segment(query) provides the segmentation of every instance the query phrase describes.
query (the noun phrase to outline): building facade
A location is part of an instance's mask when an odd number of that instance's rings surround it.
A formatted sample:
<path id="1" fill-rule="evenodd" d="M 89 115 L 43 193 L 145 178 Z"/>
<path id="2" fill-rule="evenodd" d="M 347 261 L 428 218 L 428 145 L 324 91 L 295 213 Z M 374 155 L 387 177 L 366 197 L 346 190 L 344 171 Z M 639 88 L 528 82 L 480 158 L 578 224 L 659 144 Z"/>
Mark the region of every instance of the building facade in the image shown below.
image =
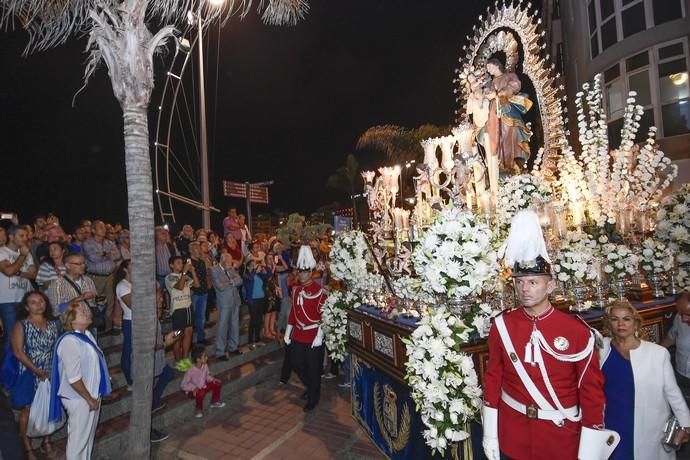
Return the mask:
<path id="1" fill-rule="evenodd" d="M 612 146 L 618 146 L 626 102 L 629 91 L 635 91 L 637 102 L 645 108 L 637 141 L 645 140 L 649 126 L 656 126 L 658 142 L 661 148 L 679 167 L 679 175 L 675 183 L 690 182 L 690 84 L 689 77 L 690 0 L 551 0 L 543 2 L 544 20 L 547 27 L 551 54 L 559 71 L 563 74 L 568 98 L 568 112 L 575 113 L 574 100 L 583 83 L 591 81 L 596 74 L 602 73 L 605 96 L 604 101 Z"/>

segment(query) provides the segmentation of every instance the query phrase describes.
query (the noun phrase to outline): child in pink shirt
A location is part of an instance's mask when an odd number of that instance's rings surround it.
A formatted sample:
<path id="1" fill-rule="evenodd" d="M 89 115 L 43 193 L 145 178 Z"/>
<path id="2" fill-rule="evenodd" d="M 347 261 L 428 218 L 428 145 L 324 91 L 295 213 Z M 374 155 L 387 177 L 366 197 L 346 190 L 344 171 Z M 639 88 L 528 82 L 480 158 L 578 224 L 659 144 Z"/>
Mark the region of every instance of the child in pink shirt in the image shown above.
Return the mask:
<path id="1" fill-rule="evenodd" d="M 191 357 L 194 364 L 185 374 L 180 385 L 182 389 L 190 399 L 195 399 L 195 417 L 199 418 L 203 417 L 203 403 L 205 395 L 210 392 L 212 393 L 210 408 L 220 408 L 225 407 L 225 403 L 220 401 L 221 381 L 209 375 L 208 360 L 208 356 L 204 347 L 200 345 L 196 345 L 192 350 Z"/>

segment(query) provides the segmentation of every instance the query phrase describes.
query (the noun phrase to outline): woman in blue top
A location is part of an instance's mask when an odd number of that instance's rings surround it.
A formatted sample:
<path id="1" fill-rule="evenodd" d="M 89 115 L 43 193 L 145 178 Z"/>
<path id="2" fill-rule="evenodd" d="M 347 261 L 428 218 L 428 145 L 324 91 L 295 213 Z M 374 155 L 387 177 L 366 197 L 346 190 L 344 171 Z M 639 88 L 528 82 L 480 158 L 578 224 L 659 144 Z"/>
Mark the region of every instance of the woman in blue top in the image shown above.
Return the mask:
<path id="1" fill-rule="evenodd" d="M 266 310 L 266 300 L 264 290 L 264 285 L 270 276 L 270 273 L 264 261 L 253 258 L 249 258 L 245 266 L 245 272 L 243 276 L 243 287 L 245 296 L 245 300 L 249 307 L 250 321 L 248 331 L 248 347 L 252 349 L 265 344 L 260 341 L 263 325 L 263 316 Z"/>
<path id="2" fill-rule="evenodd" d="M 659 439 L 666 421 L 673 412 L 682 427 L 690 427 L 690 413 L 675 379 L 668 351 L 659 345 L 640 339 L 639 329 L 641 325 L 641 319 L 636 309 L 627 301 L 614 303 L 606 309 L 604 323 L 605 331 L 611 336 L 604 339 L 604 345 L 600 353 L 600 363 L 605 379 L 604 391 L 606 396 L 605 419 L 606 428 L 614 430 L 620 434 L 621 440 L 610 459 L 617 460 L 671 460 L 676 458 L 676 451 L 665 452 Z M 683 442 L 687 442 L 690 437 L 686 432 L 683 437 Z"/>
<path id="3" fill-rule="evenodd" d="M 54 318 L 46 295 L 38 291 L 33 291 L 25 294 L 17 314 L 17 320 L 12 332 L 12 350 L 19 363 L 19 375 L 15 385 L 10 391 L 10 398 L 15 409 L 20 410 L 19 421 L 19 429 L 22 436 L 28 459 L 34 459 L 31 442 L 27 434 L 27 429 L 30 407 L 35 395 L 37 385 L 39 381 L 49 379 L 51 374 L 54 348 L 60 332 L 60 322 Z M 52 447 L 49 438 L 45 436 L 41 450 L 46 453 L 52 452 Z"/>

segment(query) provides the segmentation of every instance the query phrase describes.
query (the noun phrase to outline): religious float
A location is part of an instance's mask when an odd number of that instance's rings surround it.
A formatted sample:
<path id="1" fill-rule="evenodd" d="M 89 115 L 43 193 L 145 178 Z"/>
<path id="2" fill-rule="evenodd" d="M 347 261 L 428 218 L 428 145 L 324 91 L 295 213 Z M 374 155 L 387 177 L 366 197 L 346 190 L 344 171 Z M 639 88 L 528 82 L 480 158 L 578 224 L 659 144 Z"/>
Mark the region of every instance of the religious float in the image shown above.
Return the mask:
<path id="1" fill-rule="evenodd" d="M 610 146 L 599 75 L 577 94 L 576 132 L 568 133 L 559 78 L 545 53 L 541 21 L 528 3 L 497 3 L 472 31 L 457 73 L 458 120 L 450 135 L 423 140 L 424 159 L 414 178 L 415 206 L 407 210 L 400 196 L 401 167 L 389 166 L 361 173 L 369 211 L 368 227 L 338 234 L 331 250 L 330 269 L 345 289 L 331 291 L 322 311 L 326 342 L 331 358 L 342 361 L 348 353 L 352 379 L 352 413 L 385 456 L 394 459 L 484 459 L 481 444 L 482 379 L 487 358 L 486 338 L 493 317 L 516 303 L 509 270 L 499 256 L 512 217 L 520 210 L 529 208 L 537 212 L 559 287 L 551 300 L 558 308 L 569 310 L 599 329 L 603 308 L 612 300 L 628 298 L 640 311 L 648 339 L 659 342 L 669 329 L 674 309 L 673 296 L 690 283 L 689 211 L 690 186 L 668 193 L 678 170 L 655 144 L 655 127 L 637 136 L 643 110 L 629 94 L 619 146 Z M 533 126 L 522 119 L 529 110 L 538 111 L 540 121 Z M 537 133 L 541 146 L 531 153 L 530 138 Z M 534 94 L 521 92 L 521 81 L 530 81 Z M 577 152 L 570 142 L 571 137 L 579 140 Z"/>

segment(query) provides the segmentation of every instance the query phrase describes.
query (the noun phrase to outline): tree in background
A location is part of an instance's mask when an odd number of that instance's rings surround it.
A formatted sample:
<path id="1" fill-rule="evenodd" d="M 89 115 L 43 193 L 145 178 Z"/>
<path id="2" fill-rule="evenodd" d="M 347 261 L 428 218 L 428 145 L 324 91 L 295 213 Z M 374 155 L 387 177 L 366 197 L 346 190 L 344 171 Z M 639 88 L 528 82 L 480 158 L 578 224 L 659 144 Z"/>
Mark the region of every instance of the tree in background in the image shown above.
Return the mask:
<path id="1" fill-rule="evenodd" d="M 132 301 L 138 307 L 133 309 L 133 366 L 134 386 L 129 426 L 128 458 L 150 458 L 151 403 L 153 375 L 153 355 L 156 314 L 155 278 L 153 186 L 149 152 L 149 140 L 147 111 L 153 86 L 153 57 L 175 33 L 174 25 L 185 24 L 189 11 L 207 20 L 226 20 L 233 15 L 245 16 L 251 7 L 252 0 L 0 0 L 0 28 L 20 27 L 29 34 L 26 53 L 50 48 L 65 43 L 71 36 L 83 34 L 89 36 L 86 50 L 89 55 L 84 76 L 84 85 L 102 62 L 106 66 L 114 92 L 123 112 L 126 180 L 128 195 L 128 210 L 133 260 Z M 309 6 L 305 0 L 267 0 L 259 2 L 259 8 L 263 8 L 262 20 L 269 24 L 294 24 L 306 14 Z M 150 32 L 145 21 L 164 25 L 155 35 Z"/>
<path id="2" fill-rule="evenodd" d="M 414 160 L 418 162 L 423 159 L 423 150 L 420 143 L 424 139 L 443 136 L 450 134 L 451 130 L 451 126 L 438 126 L 429 124 L 425 124 L 417 128 L 410 129 L 394 125 L 389 125 L 375 126 L 368 129 L 361 135 L 357 143 L 358 150 L 369 149 L 377 150 L 384 152 L 389 160 L 394 164 L 403 164 L 408 161 Z"/>

